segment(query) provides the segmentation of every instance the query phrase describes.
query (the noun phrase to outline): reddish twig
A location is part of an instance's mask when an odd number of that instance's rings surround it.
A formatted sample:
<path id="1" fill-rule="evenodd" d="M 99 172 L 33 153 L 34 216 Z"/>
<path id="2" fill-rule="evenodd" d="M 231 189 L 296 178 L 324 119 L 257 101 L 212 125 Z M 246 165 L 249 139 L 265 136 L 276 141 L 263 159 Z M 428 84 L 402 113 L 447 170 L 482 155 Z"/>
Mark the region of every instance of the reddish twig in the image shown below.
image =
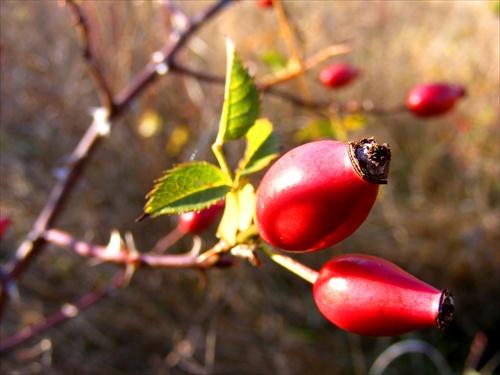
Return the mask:
<path id="1" fill-rule="evenodd" d="M 182 34 L 175 36 L 153 59 L 129 84 L 126 88 L 113 98 L 111 102 L 115 103 L 110 110 L 100 109 L 94 114 L 94 120 L 71 156 L 69 164 L 65 167 L 65 173 L 53 189 L 47 203 L 38 217 L 32 230 L 18 248 L 14 259 L 6 268 L 5 272 L 1 274 L 0 307 L 1 312 L 8 297 L 7 293 L 8 283 L 18 277 L 42 250 L 47 242 L 44 235 L 49 228 L 51 228 L 62 210 L 71 190 L 80 177 L 89 160 L 103 136 L 108 134 L 111 121 L 123 113 L 133 99 L 160 75 L 168 70 L 168 66 L 193 33 L 203 24 L 229 4 L 230 0 L 221 0 L 192 18 L 190 23 Z M 70 0 L 69 4 L 73 4 Z"/>
<path id="2" fill-rule="evenodd" d="M 164 255 L 152 253 L 140 253 L 121 243 L 113 243 L 113 239 L 108 246 L 95 245 L 76 239 L 67 233 L 56 229 L 51 229 L 46 232 L 45 237 L 46 241 L 57 246 L 73 250 L 82 256 L 96 258 L 102 261 L 120 264 L 139 266 L 153 267 L 207 269 L 216 265 L 220 258 L 221 253 L 229 251 L 230 247 L 221 241 L 211 249 L 199 255 L 200 245 L 197 241 L 190 252 L 183 254 L 174 254 Z"/>
<path id="3" fill-rule="evenodd" d="M 124 274 L 121 270 L 107 286 L 102 286 L 97 288 L 80 299 L 73 304 L 65 304 L 59 311 L 48 317 L 41 322 L 18 332 L 14 335 L 6 339 L 3 339 L 0 345 L 0 354 L 1 354 L 9 350 L 15 346 L 35 336 L 39 333 L 57 324 L 74 317 L 81 311 L 86 309 L 92 306 L 102 298 L 109 294 L 114 290 L 122 286 L 124 278 Z"/>

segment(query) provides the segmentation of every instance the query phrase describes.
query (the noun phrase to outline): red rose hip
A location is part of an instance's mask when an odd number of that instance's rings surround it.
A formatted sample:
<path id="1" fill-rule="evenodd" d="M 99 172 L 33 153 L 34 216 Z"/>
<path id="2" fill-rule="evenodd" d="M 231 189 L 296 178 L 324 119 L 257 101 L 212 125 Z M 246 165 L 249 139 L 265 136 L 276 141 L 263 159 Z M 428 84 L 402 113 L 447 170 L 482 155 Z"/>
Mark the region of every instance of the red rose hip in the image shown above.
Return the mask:
<path id="1" fill-rule="evenodd" d="M 338 257 L 325 264 L 320 270 L 313 286 L 313 296 L 319 310 L 327 319 L 340 328 L 353 333 L 372 336 L 391 336 L 400 335 L 415 330 L 435 326 L 439 329 L 443 329 L 451 323 L 454 306 L 453 296 L 446 290 L 440 291 L 411 275 L 392 263 L 380 258 L 364 255 L 352 254 Z"/>
<path id="2" fill-rule="evenodd" d="M 322 70 L 319 77 L 321 82 L 326 86 L 330 88 L 339 88 L 347 85 L 356 78 L 359 74 L 359 69 L 353 66 L 347 64 L 341 63 L 338 63 L 329 65 Z"/>
<path id="3" fill-rule="evenodd" d="M 178 227 L 182 232 L 186 233 L 197 234 L 208 228 L 217 218 L 223 211 L 226 203 L 222 200 L 217 203 L 207 208 L 200 211 L 193 211 L 184 213 L 179 215 Z"/>
<path id="4" fill-rule="evenodd" d="M 377 197 L 379 184 L 386 184 L 390 160 L 390 150 L 387 144 L 379 145 L 372 139 L 365 138 L 358 141 L 347 143 L 329 140 L 308 143 L 295 148 L 284 155 L 268 170 L 257 189 L 256 216 L 259 233 L 263 239 L 271 245 L 283 250 L 301 252 L 309 252 L 325 248 L 341 241 L 350 235 L 361 225 L 368 215 Z"/>
<path id="5" fill-rule="evenodd" d="M 409 110 L 415 115 L 421 117 L 427 117 L 441 115 L 451 110 L 458 99 L 465 95 L 465 91 L 464 87 L 458 84 L 433 83 L 431 84 L 425 84 L 417 86 L 408 93 L 406 100 L 406 104 Z"/>
<path id="6" fill-rule="evenodd" d="M 272 0 L 256 0 L 257 5 L 264 8 L 271 7 L 272 5 Z"/>

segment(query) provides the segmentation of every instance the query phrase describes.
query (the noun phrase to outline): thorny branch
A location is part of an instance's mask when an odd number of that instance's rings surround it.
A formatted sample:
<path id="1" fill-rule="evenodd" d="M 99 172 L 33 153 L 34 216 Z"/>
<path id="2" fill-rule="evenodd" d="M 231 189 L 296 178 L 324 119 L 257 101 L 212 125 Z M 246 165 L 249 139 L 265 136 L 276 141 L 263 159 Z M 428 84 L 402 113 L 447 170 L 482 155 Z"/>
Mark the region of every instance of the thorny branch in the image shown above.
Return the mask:
<path id="1" fill-rule="evenodd" d="M 52 229 L 47 231 L 44 237 L 47 242 L 60 247 L 74 250 L 77 253 L 82 256 L 96 258 L 101 261 L 127 265 L 130 264 L 139 267 L 143 266 L 148 267 L 189 268 L 198 269 L 203 269 L 210 268 L 217 264 L 222 253 L 227 251 L 231 248 L 222 241 L 217 244 L 210 250 L 200 255 L 201 246 L 201 242 L 194 237 L 194 244 L 192 250 L 185 254 L 175 254 L 165 255 L 139 252 L 128 243 L 124 244 L 120 239 L 117 233 L 113 234 L 109 244 L 105 246 L 94 245 L 84 241 L 78 240 L 67 233 L 56 229 Z"/>
<path id="2" fill-rule="evenodd" d="M 1 274 L 0 309 L 1 314 L 8 296 L 9 283 L 21 275 L 26 268 L 43 249 L 48 241 L 44 236 L 47 230 L 51 228 L 61 212 L 74 185 L 79 179 L 89 160 L 102 139 L 110 130 L 111 122 L 124 112 L 132 100 L 160 75 L 166 73 L 169 65 L 193 33 L 226 6 L 230 3 L 230 0 L 221 0 L 193 17 L 190 22 L 182 32 L 173 34 L 170 41 L 157 53 L 153 57 L 152 61 L 119 93 L 111 99 L 112 106 L 108 109 L 100 108 L 94 115 L 94 119 L 90 126 L 71 156 L 64 175 L 57 183 L 53 189 L 45 206 L 39 215 L 31 231 L 16 251 L 15 258 Z M 89 48 L 85 18 L 80 16 L 79 20 L 84 38 L 84 48 Z M 66 2 L 76 14 L 81 14 L 81 10 L 71 1 Z M 110 94 L 106 87 L 101 87 L 100 91 Z M 92 58 L 92 54 L 83 54 L 88 58 Z M 98 68 L 93 74 L 99 74 Z M 90 66 L 95 63 L 93 58 Z"/>

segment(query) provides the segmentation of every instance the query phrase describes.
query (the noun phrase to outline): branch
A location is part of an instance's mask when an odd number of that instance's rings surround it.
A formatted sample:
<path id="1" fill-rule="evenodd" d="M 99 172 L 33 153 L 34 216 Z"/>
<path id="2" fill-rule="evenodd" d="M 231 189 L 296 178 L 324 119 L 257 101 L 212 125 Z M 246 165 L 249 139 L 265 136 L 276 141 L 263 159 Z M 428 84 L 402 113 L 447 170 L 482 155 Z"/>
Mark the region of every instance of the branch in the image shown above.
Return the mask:
<path id="1" fill-rule="evenodd" d="M 191 19 L 191 23 L 181 35 L 177 35 L 158 53 L 154 55 L 154 59 L 132 80 L 126 88 L 110 101 L 115 104 L 108 110 L 102 108 L 94 113 L 94 120 L 71 156 L 70 161 L 65 169 L 65 174 L 59 181 L 53 189 L 47 203 L 38 217 L 31 231 L 16 251 L 15 259 L 9 264 L 1 275 L 0 304 L 0 314 L 7 299 L 8 283 L 17 278 L 43 249 L 46 243 L 44 235 L 49 228 L 51 228 L 62 210 L 71 190 L 80 177 L 83 171 L 103 136 L 109 133 L 111 122 L 125 111 L 131 101 L 160 75 L 166 73 L 169 64 L 194 32 L 222 9 L 229 4 L 230 0 L 221 0 Z M 66 2 L 74 9 L 74 2 Z M 84 37 L 88 36 L 86 28 Z M 82 20 L 81 27 L 86 24 Z"/>
<path id="2" fill-rule="evenodd" d="M 135 97 L 137 93 L 141 91 L 159 76 L 165 74 L 170 67 L 176 55 L 186 42 L 191 35 L 202 25 L 230 3 L 236 0 L 221 0 L 213 6 L 201 12 L 192 18 L 183 33 L 179 34 L 175 33 L 175 41 L 167 45 L 159 51 L 153 54 L 152 60 L 137 75 L 123 90 L 116 95 L 115 99 L 116 111 L 120 112 L 129 105 L 130 101 Z"/>
<path id="3" fill-rule="evenodd" d="M 46 231 L 45 240 L 50 243 L 63 248 L 71 249 L 82 256 L 95 258 L 102 261 L 120 264 L 161 268 L 182 268 L 207 269 L 216 266 L 222 253 L 229 251 L 231 247 L 221 241 L 211 249 L 199 255 L 201 244 L 200 240 L 195 240 L 193 248 L 190 252 L 183 254 L 177 254 L 165 255 L 153 253 L 140 253 L 119 241 L 115 241 L 117 234 L 113 235 L 110 242 L 107 246 L 94 245 L 84 241 L 78 240 L 67 233 L 56 229 Z"/>
<path id="4" fill-rule="evenodd" d="M 89 73 L 97 88 L 100 99 L 101 105 L 108 109 L 109 112 L 113 112 L 113 96 L 108 84 L 103 75 L 92 50 L 90 43 L 88 22 L 80 6 L 73 0 L 65 0 L 65 3 L 75 19 L 75 25 L 78 26 L 80 41 L 83 51 L 83 56 L 89 68 Z"/>
<path id="5" fill-rule="evenodd" d="M 273 86 L 285 81 L 277 80 L 270 84 L 257 82 L 257 87 L 266 93 L 278 97 L 280 97 L 296 105 L 311 109 L 329 109 L 335 112 L 343 112 L 348 113 L 361 112 L 370 113 L 376 115 L 393 115 L 399 113 L 407 112 L 406 106 L 401 104 L 390 107 L 375 106 L 370 100 L 360 101 L 338 102 L 333 102 L 329 100 L 321 100 L 315 99 L 309 100 L 305 100 L 301 97 L 278 89 Z M 188 75 L 200 80 L 217 84 L 225 84 L 225 78 L 220 76 L 199 72 L 173 61 L 171 67 L 171 71 L 175 73 Z M 321 51 L 307 59 L 308 63 L 303 65 L 310 69 L 312 66 L 312 60 L 321 59 L 329 48 Z"/>

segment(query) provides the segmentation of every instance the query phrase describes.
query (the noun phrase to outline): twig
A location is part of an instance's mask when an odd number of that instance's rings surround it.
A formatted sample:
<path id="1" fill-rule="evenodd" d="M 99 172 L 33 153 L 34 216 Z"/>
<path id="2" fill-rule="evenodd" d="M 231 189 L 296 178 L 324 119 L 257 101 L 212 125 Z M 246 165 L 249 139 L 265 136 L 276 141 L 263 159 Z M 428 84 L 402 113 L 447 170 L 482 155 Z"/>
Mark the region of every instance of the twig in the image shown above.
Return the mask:
<path id="1" fill-rule="evenodd" d="M 362 112 L 380 116 L 387 115 L 393 115 L 399 113 L 407 112 L 407 108 L 404 104 L 388 107 L 377 106 L 369 100 L 361 101 L 338 102 L 334 102 L 327 100 L 305 100 L 301 97 L 278 89 L 272 85 L 279 83 L 277 81 L 271 85 L 257 82 L 257 87 L 261 89 L 265 87 L 265 93 L 282 98 L 296 105 L 312 109 L 328 109 L 337 112 L 349 113 Z M 174 61 L 171 65 L 172 72 L 191 76 L 199 80 L 219 84 L 224 84 L 225 80 L 223 77 L 196 71 L 188 67 L 182 65 Z M 321 50 L 318 54 L 322 53 Z"/>
<path id="2" fill-rule="evenodd" d="M 107 286 L 102 286 L 97 288 L 80 299 L 73 304 L 66 304 L 57 312 L 51 315 L 41 322 L 18 332 L 14 335 L 6 339 L 3 339 L 0 345 L 0 354 L 4 353 L 19 344 L 35 336 L 39 333 L 57 324 L 74 317 L 81 311 L 86 309 L 93 305 L 102 298 L 121 286 L 122 284 L 124 274 L 120 270 Z"/>
<path id="3" fill-rule="evenodd" d="M 189 37 L 203 24 L 231 2 L 236 0 L 221 0 L 213 6 L 201 12 L 197 15 L 193 17 L 183 33 L 175 37 L 175 41 L 167 45 L 159 51 L 154 54 L 152 59 L 123 90 L 116 95 L 115 99 L 116 111 L 120 112 L 129 105 L 130 101 L 135 97 L 137 93 L 141 91 L 159 76 L 167 72 L 176 55 L 186 42 Z"/>
<path id="4" fill-rule="evenodd" d="M 81 256 L 97 258 L 102 261 L 120 264 L 131 264 L 137 266 L 155 267 L 204 269 L 213 267 L 219 261 L 221 253 L 231 250 L 229 246 L 219 243 L 212 249 L 203 254 L 199 255 L 200 245 L 195 241 L 192 251 L 184 254 L 174 254 L 164 255 L 152 253 L 147 253 L 131 252 L 129 248 L 122 243 L 112 245 L 113 239 L 110 241 L 110 245 L 105 246 L 95 245 L 76 239 L 67 233 L 56 229 L 51 229 L 46 232 L 45 237 L 46 241 L 63 248 L 72 249 Z M 208 252 L 211 256 L 205 256 Z"/>
<path id="5" fill-rule="evenodd" d="M 82 48 L 83 56 L 89 68 L 89 73 L 97 88 L 100 99 L 101 105 L 108 109 L 108 111 L 112 114 L 114 105 L 113 100 L 113 95 L 105 78 L 103 75 L 95 57 L 91 46 L 89 34 L 89 29 L 87 20 L 80 6 L 73 0 L 65 0 L 66 5 L 72 14 L 75 20 L 75 25 L 78 26 L 80 41 Z"/>
<path id="6" fill-rule="evenodd" d="M 313 68 L 323 61 L 333 56 L 343 54 L 351 51 L 351 47 L 347 44 L 338 44 L 329 46 L 321 50 L 304 60 L 299 66 L 293 65 L 277 75 L 262 78 L 258 86 L 263 91 L 273 86 L 292 80 Z"/>

